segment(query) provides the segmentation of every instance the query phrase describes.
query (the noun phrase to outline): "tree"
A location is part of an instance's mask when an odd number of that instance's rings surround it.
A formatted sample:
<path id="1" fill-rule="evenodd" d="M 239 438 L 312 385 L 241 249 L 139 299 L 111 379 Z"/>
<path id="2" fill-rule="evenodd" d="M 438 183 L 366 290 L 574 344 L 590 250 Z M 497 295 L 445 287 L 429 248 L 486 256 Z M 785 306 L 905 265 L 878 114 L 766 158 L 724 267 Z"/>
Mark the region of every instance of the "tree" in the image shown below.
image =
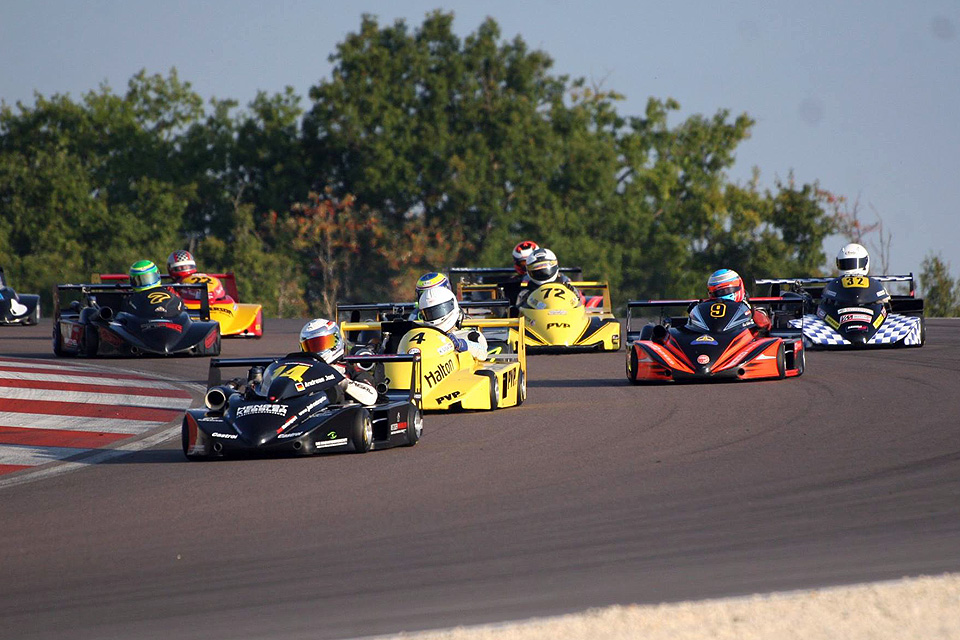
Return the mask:
<path id="1" fill-rule="evenodd" d="M 953 317 L 960 316 L 960 280 L 955 280 L 951 277 L 949 264 L 944 263 L 941 256 L 929 254 L 924 260 L 921 267 L 920 281 L 924 295 L 926 315 L 933 317 Z"/>

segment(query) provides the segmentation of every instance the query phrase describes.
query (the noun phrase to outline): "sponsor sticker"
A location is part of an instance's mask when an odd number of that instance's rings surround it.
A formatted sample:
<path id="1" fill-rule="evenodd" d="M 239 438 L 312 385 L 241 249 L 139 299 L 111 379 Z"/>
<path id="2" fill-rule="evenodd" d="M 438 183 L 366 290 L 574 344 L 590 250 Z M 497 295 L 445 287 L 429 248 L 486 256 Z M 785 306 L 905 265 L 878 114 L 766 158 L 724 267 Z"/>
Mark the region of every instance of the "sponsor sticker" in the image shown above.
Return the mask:
<path id="1" fill-rule="evenodd" d="M 283 433 L 278 436 L 278 439 L 296 438 L 301 436 L 305 433 L 301 431 L 302 432 Z"/>
<path id="2" fill-rule="evenodd" d="M 710 360 L 709 356 L 705 354 L 702 354 L 697 357 L 697 361 L 699 364 L 704 365 L 709 364 Z"/>
<path id="3" fill-rule="evenodd" d="M 211 435 L 215 437 L 227 439 L 237 439 L 239 435 L 235 434 L 229 434 L 217 432 L 213 432 Z"/>
<path id="4" fill-rule="evenodd" d="M 716 340 L 709 335 L 703 335 L 692 341 L 695 343 L 704 343 L 714 345 L 718 344 Z"/>
<path id="5" fill-rule="evenodd" d="M 840 315 L 840 324 L 853 323 L 870 323 L 873 319 L 872 314 L 854 313 Z"/>
<path id="6" fill-rule="evenodd" d="M 434 369 L 428 372 L 424 375 L 424 379 L 427 383 L 428 387 L 431 388 L 437 384 L 453 372 L 454 368 L 454 363 L 452 359 L 449 359 L 445 362 L 440 364 Z"/>
<path id="7" fill-rule="evenodd" d="M 548 315 L 565 315 L 567 314 L 567 310 L 565 309 L 552 309 L 548 311 Z"/>
<path id="8" fill-rule="evenodd" d="M 257 404 L 242 406 L 237 409 L 236 416 L 238 418 L 253 414 L 265 414 L 285 416 L 288 409 L 287 405 L 273 404 L 265 404 Z"/>

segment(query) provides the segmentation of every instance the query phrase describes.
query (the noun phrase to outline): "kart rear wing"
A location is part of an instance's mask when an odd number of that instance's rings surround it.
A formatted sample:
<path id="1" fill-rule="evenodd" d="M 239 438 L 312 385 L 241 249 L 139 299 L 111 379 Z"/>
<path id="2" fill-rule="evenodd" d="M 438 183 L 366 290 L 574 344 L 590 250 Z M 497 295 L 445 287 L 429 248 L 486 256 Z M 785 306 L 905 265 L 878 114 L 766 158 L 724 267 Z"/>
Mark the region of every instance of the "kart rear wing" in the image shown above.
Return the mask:
<path id="1" fill-rule="evenodd" d="M 835 277 L 827 277 L 823 278 L 768 278 L 755 280 L 755 286 L 770 286 L 769 292 L 771 296 L 779 295 L 782 290 L 788 290 L 796 291 L 809 285 L 815 285 L 814 289 L 806 290 L 815 298 L 820 297 L 823 287 L 837 278 Z M 883 275 L 869 276 L 870 278 L 884 283 L 895 282 L 904 282 L 909 283 L 909 293 L 905 295 L 895 295 L 891 298 L 909 299 L 916 298 L 916 284 L 913 272 L 903 275 Z"/>
<path id="2" fill-rule="evenodd" d="M 89 302 L 110 308 L 115 312 L 119 311 L 123 299 L 137 293 L 127 284 L 65 284 L 56 286 L 53 291 L 54 313 L 54 318 L 58 318 L 60 314 L 60 291 L 74 291 L 79 292 L 81 297 L 86 298 Z M 196 290 L 200 301 L 200 308 L 196 310 L 187 310 L 190 316 L 205 321 L 210 321 L 210 314 L 209 301 L 206 294 L 206 286 L 201 284 L 168 284 L 160 288 L 178 290 Z"/>
<path id="3" fill-rule="evenodd" d="M 516 354 L 505 354 L 494 356 L 493 360 L 504 361 L 519 360 L 525 371 L 526 367 L 526 346 L 524 338 L 525 324 L 525 318 L 468 318 L 463 321 L 463 327 L 477 327 L 483 334 L 485 329 L 515 329 L 517 333 L 516 344 L 512 345 Z M 390 340 L 383 340 L 382 336 L 391 336 L 398 340 L 408 332 L 415 328 L 426 326 L 406 319 L 375 322 L 340 322 L 341 333 L 345 335 L 349 333 L 358 334 L 362 332 L 378 332 L 381 336 L 381 345 L 387 344 Z"/>
<path id="4" fill-rule="evenodd" d="M 342 361 L 360 365 L 372 366 L 379 363 L 405 362 L 412 363 L 411 372 L 412 377 L 409 392 L 409 401 L 419 408 L 422 406 L 421 371 L 421 354 L 383 354 L 377 355 L 371 354 L 369 355 L 348 355 L 343 357 Z M 208 388 L 220 385 L 223 380 L 219 369 L 228 368 L 248 368 L 256 366 L 266 367 L 286 356 L 278 356 L 276 357 L 220 358 L 211 358 L 207 384 Z"/>
<path id="5" fill-rule="evenodd" d="M 636 300 L 627 302 L 627 314 L 625 323 L 626 339 L 628 343 L 638 340 L 640 336 L 640 330 L 632 328 L 633 310 L 644 308 L 659 308 L 659 324 L 669 323 L 674 326 L 683 326 L 687 320 L 687 315 L 677 316 L 664 314 L 664 309 L 682 308 L 686 311 L 692 306 L 705 301 L 700 299 L 675 299 L 673 300 Z M 802 319 L 804 302 L 802 298 L 771 297 L 750 298 L 749 302 L 758 306 L 768 307 L 771 312 L 772 327 L 770 333 L 774 336 L 794 336 L 801 330 L 797 328 L 785 328 L 782 320 L 787 319 Z M 790 308 L 796 306 L 796 311 Z"/>
<path id="6" fill-rule="evenodd" d="M 365 303 L 351 304 L 345 303 L 336 305 L 336 318 L 338 323 L 342 323 L 349 312 L 349 322 L 362 322 L 364 315 L 374 316 L 368 319 L 372 321 L 407 320 L 416 307 L 415 303 Z M 495 308 L 508 309 L 510 305 L 507 300 L 491 300 L 487 301 L 458 301 L 459 306 L 467 312 Z M 366 314 L 362 312 L 376 312 Z"/>
<path id="7" fill-rule="evenodd" d="M 232 298 L 234 302 L 241 303 L 237 287 L 235 274 L 231 273 L 206 273 L 204 274 L 218 279 L 223 287 L 226 294 Z M 93 274 L 92 279 L 94 283 L 125 283 L 129 281 L 129 276 L 126 274 Z M 174 283 L 174 279 L 170 275 L 161 274 L 161 283 L 166 284 L 170 284 Z"/>
<path id="8" fill-rule="evenodd" d="M 529 283 L 523 282 L 507 282 L 499 284 L 489 283 L 474 283 L 458 282 L 458 297 L 464 300 L 460 306 L 467 308 L 472 304 L 479 302 L 485 305 L 490 305 L 497 301 L 505 300 L 510 305 L 515 305 L 520 291 L 529 288 Z M 612 313 L 612 303 L 608 283 L 600 281 L 581 281 L 569 282 L 582 293 L 596 292 L 596 295 L 584 295 L 586 312 L 590 314 L 607 314 Z"/>
<path id="9" fill-rule="evenodd" d="M 476 284 L 484 283 L 489 284 L 498 284 L 515 278 L 519 275 L 513 267 L 479 267 L 477 268 L 451 268 L 448 273 L 452 276 L 459 276 L 458 282 Z M 582 267 L 559 267 L 560 273 L 571 274 L 577 274 L 577 278 L 582 278 Z"/>

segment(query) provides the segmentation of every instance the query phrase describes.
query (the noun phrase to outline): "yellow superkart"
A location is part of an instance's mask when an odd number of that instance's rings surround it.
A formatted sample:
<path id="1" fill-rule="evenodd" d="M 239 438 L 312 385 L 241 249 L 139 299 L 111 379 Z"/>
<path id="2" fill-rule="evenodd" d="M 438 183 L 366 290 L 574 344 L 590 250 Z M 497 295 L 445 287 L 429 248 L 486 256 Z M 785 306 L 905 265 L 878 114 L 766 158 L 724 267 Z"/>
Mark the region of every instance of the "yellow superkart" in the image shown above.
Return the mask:
<path id="1" fill-rule="evenodd" d="M 503 319 L 468 319 L 463 322 L 463 328 L 477 328 L 488 341 L 488 357 L 481 361 L 468 352 L 457 352 L 451 339 L 443 332 L 433 327 L 406 320 L 375 322 L 343 322 L 340 326 L 344 336 L 374 336 L 379 351 L 386 353 L 421 353 L 422 409 L 440 411 L 461 409 L 468 410 L 488 410 L 521 405 L 526 397 L 526 351 L 523 339 L 524 318 Z M 384 363 L 385 383 L 389 391 L 408 390 L 413 376 L 410 363 Z"/>
<path id="2" fill-rule="evenodd" d="M 262 337 L 263 327 L 262 304 L 240 303 L 233 273 L 230 274 L 195 274 L 183 279 L 186 284 L 206 284 L 209 294 L 215 294 L 219 286 L 227 294 L 221 297 L 211 297 L 209 301 L 211 319 L 219 322 L 222 337 L 249 337 L 258 338 Z M 199 308 L 199 300 L 184 299 L 186 308 Z"/>
<path id="3" fill-rule="evenodd" d="M 510 313 L 525 319 L 524 335 L 526 345 L 531 351 L 554 352 L 588 350 L 619 351 L 621 343 L 620 323 L 613 315 L 608 283 L 596 281 L 575 281 L 570 283 L 581 295 L 565 284 L 556 282 L 533 286 L 528 283 L 514 283 L 517 292 L 507 290 L 508 284 L 480 284 L 458 283 L 459 297 L 476 301 L 509 299 L 516 301 Z"/>

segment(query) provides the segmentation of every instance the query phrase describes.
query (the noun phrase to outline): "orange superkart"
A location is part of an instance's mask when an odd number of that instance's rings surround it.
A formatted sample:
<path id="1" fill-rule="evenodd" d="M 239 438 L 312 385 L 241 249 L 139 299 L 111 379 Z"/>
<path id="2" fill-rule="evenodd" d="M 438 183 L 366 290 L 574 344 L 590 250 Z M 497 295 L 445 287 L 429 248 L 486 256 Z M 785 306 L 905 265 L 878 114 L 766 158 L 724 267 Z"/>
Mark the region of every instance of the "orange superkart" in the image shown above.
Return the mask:
<path id="1" fill-rule="evenodd" d="M 780 379 L 801 376 L 805 368 L 805 354 L 800 330 L 789 327 L 788 322 L 803 310 L 792 311 L 795 300 L 780 298 L 754 299 L 771 304 L 773 325 L 770 331 L 758 331 L 748 304 L 724 299 L 692 300 L 628 301 L 626 375 L 631 383 L 683 381 Z M 635 312 L 644 308 L 660 308 L 660 322 L 647 324 L 637 332 L 632 329 Z M 689 309 L 688 315 L 672 317 L 664 314 L 665 310 L 677 307 Z"/>

